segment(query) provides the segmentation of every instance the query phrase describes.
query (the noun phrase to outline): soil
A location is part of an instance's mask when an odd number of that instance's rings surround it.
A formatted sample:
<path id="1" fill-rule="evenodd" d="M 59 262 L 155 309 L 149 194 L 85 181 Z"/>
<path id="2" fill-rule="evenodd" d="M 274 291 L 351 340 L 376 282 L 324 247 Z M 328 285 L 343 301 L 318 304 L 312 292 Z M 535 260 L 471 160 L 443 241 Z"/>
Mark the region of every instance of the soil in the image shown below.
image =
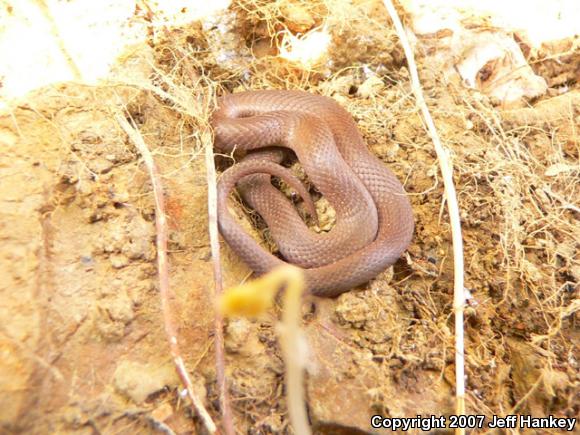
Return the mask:
<path id="1" fill-rule="evenodd" d="M 453 263 L 450 228 L 436 155 L 411 96 L 405 62 L 392 31 L 377 21 L 387 22 L 385 12 L 377 6 L 358 9 L 348 26 L 335 28 L 328 60 L 320 69 L 305 70 L 269 54 L 275 47 L 269 36 L 280 24 L 279 11 L 263 10 L 253 1 L 234 4 L 214 25 L 194 24 L 152 35 L 148 45 L 137 47 L 111 80 L 99 86 L 65 83 L 39 89 L 0 114 L 0 239 L 2 244 L 0 268 L 0 384 L 0 422 L 4 433 L 205 433 L 199 420 L 191 412 L 175 373 L 163 325 L 157 280 L 153 188 L 139 153 L 115 120 L 114 113 L 124 109 L 147 143 L 161 172 L 169 226 L 169 255 L 173 313 L 179 326 L 179 343 L 196 392 L 217 422 L 220 418 L 214 351 L 214 287 L 207 221 L 207 187 L 203 149 L 208 143 L 207 121 L 215 94 L 253 88 L 300 88 L 333 97 L 352 114 L 370 148 L 403 181 L 414 208 L 416 233 L 407 253 L 390 269 L 366 285 L 331 300 L 309 299 L 304 308 L 304 326 L 308 342 L 307 399 L 310 419 L 317 433 L 369 433 L 372 414 L 395 417 L 454 413 Z M 580 410 L 578 298 L 580 292 L 579 217 L 580 94 L 576 50 L 569 69 L 531 62 L 550 84 L 569 87 L 567 93 L 530 102 L 527 108 L 501 110 L 488 97 L 441 78 L 424 57 L 418 59 L 427 101 L 444 144 L 450 150 L 463 227 L 466 289 L 469 296 L 465 322 L 467 413 L 487 415 L 527 414 L 578 417 Z M 257 319 L 226 320 L 226 373 L 237 433 L 290 433 L 283 384 L 284 366 L 276 336 L 279 308 Z M 226 288 L 248 278 L 250 270 L 222 243 L 222 265 Z M 316 8 L 286 12 L 300 31 L 316 26 L 326 11 L 318 2 Z M 262 223 L 233 200 L 232 209 L 256 238 L 267 244 Z M 332 222 L 331 210 L 320 199 L 321 222 Z M 224 168 L 231 159 L 221 157 L 217 168 Z"/>

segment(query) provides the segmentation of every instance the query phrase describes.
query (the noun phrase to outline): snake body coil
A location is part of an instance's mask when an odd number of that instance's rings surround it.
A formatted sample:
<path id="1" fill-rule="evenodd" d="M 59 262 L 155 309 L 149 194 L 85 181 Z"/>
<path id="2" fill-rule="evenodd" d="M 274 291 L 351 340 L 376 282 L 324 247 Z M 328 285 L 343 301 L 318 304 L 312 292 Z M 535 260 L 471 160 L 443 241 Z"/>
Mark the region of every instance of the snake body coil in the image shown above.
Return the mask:
<path id="1" fill-rule="evenodd" d="M 265 219 L 284 259 L 304 269 L 308 291 L 317 296 L 332 297 L 370 280 L 397 260 L 410 243 L 414 227 L 411 206 L 401 184 L 393 173 L 379 160 L 369 152 L 351 116 L 332 99 L 299 91 L 253 91 L 229 95 L 221 98 L 212 119 L 215 135 L 215 148 L 223 153 L 238 150 L 251 151 L 246 158 L 223 173 L 218 186 L 218 219 L 220 232 L 233 250 L 257 273 L 262 274 L 283 263 L 281 259 L 266 251 L 236 223 L 227 209 L 227 196 L 237 184 L 246 201 Z M 336 210 L 336 224 L 328 234 L 317 234 L 309 229 L 287 198 L 270 183 L 271 174 L 282 178 L 301 195 L 309 212 L 315 215 L 314 206 L 305 188 L 289 171 L 280 165 L 282 154 L 274 146 L 292 149 L 310 180 Z"/>

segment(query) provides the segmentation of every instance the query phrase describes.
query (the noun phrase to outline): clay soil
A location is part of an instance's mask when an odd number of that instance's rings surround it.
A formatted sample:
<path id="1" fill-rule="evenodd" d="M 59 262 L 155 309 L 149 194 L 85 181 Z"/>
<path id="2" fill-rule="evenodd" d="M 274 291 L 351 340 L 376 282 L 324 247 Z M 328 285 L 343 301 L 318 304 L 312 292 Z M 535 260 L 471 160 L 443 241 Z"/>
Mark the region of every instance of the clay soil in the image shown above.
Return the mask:
<path id="1" fill-rule="evenodd" d="M 216 421 L 220 419 L 214 352 L 214 286 L 208 234 L 207 187 L 203 147 L 212 144 L 207 122 L 216 94 L 247 89 L 302 89 L 333 97 L 353 115 L 370 149 L 400 177 L 413 204 L 416 228 L 411 247 L 393 267 L 369 283 L 332 300 L 309 299 L 304 308 L 304 326 L 308 340 L 307 399 L 311 422 L 319 433 L 368 433 L 371 414 L 397 417 L 454 413 L 453 274 L 450 228 L 436 156 L 411 95 L 405 60 L 380 4 L 348 17 L 350 25 L 331 27 L 332 41 L 326 65 L 306 70 L 276 56 L 271 35 L 282 25 L 296 32 L 315 26 L 326 12 L 321 5 L 283 22 L 277 18 L 289 12 L 260 9 L 254 1 L 234 4 L 216 23 L 199 23 L 164 31 L 152 31 L 150 41 L 127 55 L 111 80 L 99 86 L 65 83 L 38 90 L 0 114 L 0 294 L 0 420 L 3 433 L 123 434 L 128 433 L 205 433 L 197 417 L 193 416 L 174 372 L 161 315 L 156 260 L 153 189 L 141 157 L 114 117 L 120 110 L 138 128 L 159 166 L 167 205 L 172 308 L 179 327 L 179 341 L 197 392 Z M 532 63 L 548 81 L 562 76 L 569 92 L 549 94 L 523 108 L 504 109 L 477 92 L 446 80 L 419 55 L 420 75 L 435 122 L 451 158 L 463 225 L 468 303 L 465 314 L 467 395 L 467 413 L 488 415 L 579 416 L 578 299 L 580 290 L 579 213 L 580 96 L 577 52 L 556 70 L 547 62 Z M 283 366 L 275 331 L 279 310 L 255 319 L 229 319 L 225 326 L 227 379 L 238 434 L 290 433 L 283 384 Z M 248 279 L 249 269 L 222 243 L 222 263 L 226 287 Z M 256 238 L 275 251 L 259 218 L 232 197 L 232 210 Z M 332 215 L 320 200 L 321 221 L 332 222 Z M 219 171 L 231 163 L 231 156 L 217 158 Z"/>

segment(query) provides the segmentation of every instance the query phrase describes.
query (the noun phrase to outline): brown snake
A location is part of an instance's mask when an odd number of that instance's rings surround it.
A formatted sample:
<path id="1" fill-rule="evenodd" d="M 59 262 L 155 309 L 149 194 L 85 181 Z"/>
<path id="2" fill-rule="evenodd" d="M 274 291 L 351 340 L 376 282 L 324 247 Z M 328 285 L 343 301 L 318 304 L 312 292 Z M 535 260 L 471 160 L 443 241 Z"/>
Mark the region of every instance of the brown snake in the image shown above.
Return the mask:
<path id="1" fill-rule="evenodd" d="M 332 99 L 299 91 L 252 91 L 229 95 L 221 98 L 212 119 L 215 135 L 215 148 L 222 153 L 237 150 L 252 151 L 244 159 L 224 172 L 218 184 L 218 217 L 220 232 L 233 250 L 259 275 L 285 262 L 263 249 L 233 218 L 227 208 L 227 196 L 237 184 L 245 200 L 265 219 L 284 259 L 304 269 L 308 291 L 317 296 L 334 297 L 371 279 L 397 260 L 410 243 L 414 227 L 411 206 L 402 186 L 394 174 L 379 160 L 369 152 L 351 116 Z M 280 165 L 283 154 L 273 146 L 292 149 L 310 180 L 336 210 L 336 224 L 328 234 L 317 234 L 309 229 L 288 199 L 270 183 L 271 176 L 278 176 L 299 192 L 311 216 L 316 218 L 314 205 L 306 189 L 288 170 Z"/>

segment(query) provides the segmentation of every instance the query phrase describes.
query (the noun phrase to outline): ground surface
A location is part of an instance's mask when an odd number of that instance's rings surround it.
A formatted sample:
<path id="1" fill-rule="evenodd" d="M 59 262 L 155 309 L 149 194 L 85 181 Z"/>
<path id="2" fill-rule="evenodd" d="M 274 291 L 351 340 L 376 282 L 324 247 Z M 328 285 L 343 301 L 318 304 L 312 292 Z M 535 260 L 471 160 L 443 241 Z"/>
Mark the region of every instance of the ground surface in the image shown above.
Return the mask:
<path id="1" fill-rule="evenodd" d="M 273 51 L 266 42 L 273 12 L 258 12 L 253 2 L 245 2 L 246 9 L 227 14 L 214 26 L 193 25 L 151 38 L 151 47 L 139 47 L 125 65 L 151 81 L 116 82 L 98 87 L 65 84 L 39 90 L 0 115 L 0 240 L 2 244 L 0 268 L 0 344 L 0 419 L 4 431 L 34 433 L 99 433 L 200 432 L 200 425 L 177 394 L 178 384 L 163 331 L 155 263 L 154 206 L 150 182 L 137 151 L 114 120 L 114 111 L 125 106 L 153 152 L 163 177 L 170 227 L 171 281 L 182 349 L 197 390 L 214 416 L 218 417 L 213 346 L 213 280 L 207 228 L 207 190 L 201 140 L 216 83 L 219 92 L 254 88 L 301 88 L 333 97 L 353 114 L 371 150 L 401 178 L 411 198 L 417 230 L 407 254 L 392 268 L 367 285 L 332 300 L 312 300 L 304 309 L 304 321 L 310 348 L 307 394 L 312 423 L 326 433 L 369 431 L 369 415 L 404 416 L 453 413 L 454 376 L 452 298 L 452 262 L 449 226 L 436 157 L 411 98 L 403 58 L 389 29 L 374 20 L 385 20 L 384 11 L 369 10 L 352 20 L 352 27 L 334 30 L 329 62 L 324 69 L 306 72 L 269 55 Z M 500 110 L 485 97 L 452 82 L 443 82 L 437 71 L 419 59 L 428 102 L 445 145 L 451 150 L 464 233 L 467 287 L 471 296 L 466 313 L 467 408 L 470 413 L 579 416 L 578 308 L 579 279 L 578 234 L 580 94 L 577 89 L 578 53 L 556 71 L 543 61 L 536 70 L 548 80 L 565 76 L 568 93 L 534 103 L 533 108 Z M 255 321 L 241 319 L 228 322 L 226 329 L 227 371 L 236 424 L 241 433 L 283 433 L 288 430 L 283 385 L 283 366 L 274 331 L 277 311 Z M 223 244 L 223 266 L 228 286 L 244 280 L 250 271 Z M 313 9 L 289 24 L 313 26 L 324 11 Z M 256 237 L 260 236 L 240 206 L 232 207 Z"/>

